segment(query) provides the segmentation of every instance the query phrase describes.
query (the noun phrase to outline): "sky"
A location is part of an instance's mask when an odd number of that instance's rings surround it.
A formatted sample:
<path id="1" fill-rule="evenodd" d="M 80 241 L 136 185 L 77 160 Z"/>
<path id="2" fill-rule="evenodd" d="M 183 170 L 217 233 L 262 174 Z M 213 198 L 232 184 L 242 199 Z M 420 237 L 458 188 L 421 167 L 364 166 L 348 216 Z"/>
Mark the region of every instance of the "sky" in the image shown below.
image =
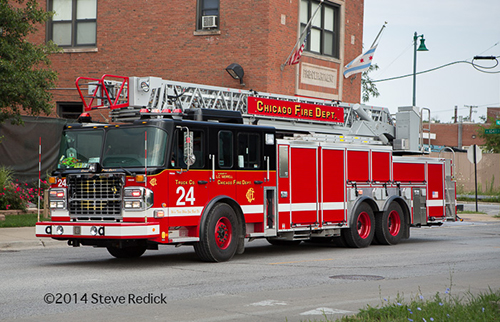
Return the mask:
<path id="1" fill-rule="evenodd" d="M 374 55 L 373 64 L 379 65 L 379 69 L 368 74 L 374 81 L 413 73 L 413 38 L 415 31 L 420 35 L 424 35 L 427 52 L 417 52 L 417 72 L 431 69 L 452 62 L 466 60 L 470 62 L 474 56 L 500 56 L 500 0 L 420 0 L 416 1 L 404 0 L 365 0 L 363 45 L 366 50 L 371 46 L 383 24 L 387 22 Z M 470 105 L 479 107 L 473 108 L 472 121 L 480 122 L 479 116 L 486 115 L 486 107 L 500 107 L 500 66 L 489 70 L 499 72 L 493 75 L 477 71 L 472 65 L 463 63 L 449 66 L 425 74 L 417 75 L 416 90 L 416 106 L 430 108 L 431 118 L 444 122 L 452 122 L 455 106 L 458 106 L 458 116 L 469 117 Z M 401 79 L 375 83 L 381 95 L 377 98 L 370 98 L 368 105 L 387 107 L 395 114 L 398 106 L 412 106 L 413 80 L 411 76 Z M 494 61 L 488 60 L 476 61 L 476 63 L 486 66 L 494 66 Z"/>

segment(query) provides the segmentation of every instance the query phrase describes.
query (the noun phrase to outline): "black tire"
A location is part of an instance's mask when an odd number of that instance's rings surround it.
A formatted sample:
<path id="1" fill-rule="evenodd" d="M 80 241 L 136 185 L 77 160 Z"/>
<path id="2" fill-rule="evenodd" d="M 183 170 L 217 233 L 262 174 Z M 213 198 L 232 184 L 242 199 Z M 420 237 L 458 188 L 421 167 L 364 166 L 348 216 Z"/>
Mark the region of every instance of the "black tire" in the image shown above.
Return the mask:
<path id="1" fill-rule="evenodd" d="M 200 230 L 200 241 L 194 244 L 194 249 L 199 258 L 204 261 L 211 262 L 220 262 L 229 260 L 236 254 L 240 232 L 240 228 L 237 217 L 233 209 L 228 204 L 222 203 L 218 203 L 210 210 L 204 223 Z"/>
<path id="2" fill-rule="evenodd" d="M 347 245 L 344 237 L 340 236 L 336 237 L 335 236 L 332 240 L 332 242 L 335 246 L 344 248 L 348 246 Z"/>
<path id="3" fill-rule="evenodd" d="M 272 245 L 277 246 L 296 246 L 298 245 L 303 241 L 299 240 L 288 240 L 272 238 L 266 238 L 268 242 Z"/>
<path id="4" fill-rule="evenodd" d="M 404 215 L 403 211 L 401 207 L 397 202 L 393 201 L 385 211 L 381 215 L 377 217 L 376 222 L 375 233 L 375 237 L 379 244 L 386 245 L 394 245 L 399 243 L 403 237 L 406 223 L 405 222 Z"/>
<path id="5" fill-rule="evenodd" d="M 117 258 L 137 258 L 144 254 L 146 250 L 146 246 L 144 245 L 129 246 L 120 248 L 121 247 L 111 245 L 106 247 L 109 253 L 113 256 Z"/>
<path id="6" fill-rule="evenodd" d="M 359 248 L 368 247 L 372 243 L 375 233 L 375 220 L 372 208 L 366 203 L 361 203 L 355 210 L 352 215 L 351 220 L 350 227 L 342 230 L 342 236 L 344 240 L 348 247 L 355 248 Z"/>

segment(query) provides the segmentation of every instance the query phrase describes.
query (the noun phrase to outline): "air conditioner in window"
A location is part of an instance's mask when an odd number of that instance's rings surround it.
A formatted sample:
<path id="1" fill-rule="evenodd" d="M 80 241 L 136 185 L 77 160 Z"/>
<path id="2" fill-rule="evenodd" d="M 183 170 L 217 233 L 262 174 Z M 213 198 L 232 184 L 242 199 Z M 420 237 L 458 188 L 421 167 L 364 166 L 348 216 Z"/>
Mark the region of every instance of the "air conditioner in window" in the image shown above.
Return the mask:
<path id="1" fill-rule="evenodd" d="M 218 28 L 217 27 L 217 16 L 202 16 L 202 29 Z"/>

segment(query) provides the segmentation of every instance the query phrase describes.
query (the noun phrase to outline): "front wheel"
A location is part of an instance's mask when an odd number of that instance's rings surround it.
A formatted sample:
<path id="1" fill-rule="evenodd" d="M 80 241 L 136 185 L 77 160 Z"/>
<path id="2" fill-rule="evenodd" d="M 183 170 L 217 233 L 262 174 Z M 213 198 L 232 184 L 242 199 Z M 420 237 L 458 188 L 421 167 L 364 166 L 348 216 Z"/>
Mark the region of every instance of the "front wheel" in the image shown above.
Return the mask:
<path id="1" fill-rule="evenodd" d="M 372 208 L 366 203 L 361 203 L 355 210 L 351 218 L 350 227 L 342 230 L 342 235 L 343 239 L 348 246 L 352 248 L 361 248 L 369 246 L 372 242 L 374 238 L 374 230 L 375 220 Z"/>
<path id="2" fill-rule="evenodd" d="M 378 217 L 376 222 L 375 237 L 377 241 L 381 244 L 388 245 L 394 245 L 400 242 L 403 236 L 404 230 L 405 222 L 402 209 L 400 205 L 396 202 L 392 202 L 389 206 L 386 211 L 383 212 L 381 216 Z"/>
<path id="3" fill-rule="evenodd" d="M 200 241 L 194 245 L 195 252 L 199 256 L 201 260 L 211 262 L 220 262 L 230 260 L 235 254 L 237 250 L 239 233 L 240 231 L 237 217 L 232 207 L 224 203 L 219 203 L 212 208 L 208 214 L 203 226 L 200 229 Z"/>

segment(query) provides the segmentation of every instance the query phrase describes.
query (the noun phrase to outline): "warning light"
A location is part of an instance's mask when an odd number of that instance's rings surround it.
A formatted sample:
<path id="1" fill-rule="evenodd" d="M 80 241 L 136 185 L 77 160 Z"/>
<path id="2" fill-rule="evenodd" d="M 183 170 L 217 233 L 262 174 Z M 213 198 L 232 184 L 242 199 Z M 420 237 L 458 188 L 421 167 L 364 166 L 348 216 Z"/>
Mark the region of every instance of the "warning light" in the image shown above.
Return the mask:
<path id="1" fill-rule="evenodd" d="M 90 113 L 81 113 L 77 120 L 80 123 L 88 123 L 92 122 L 92 119 Z"/>

